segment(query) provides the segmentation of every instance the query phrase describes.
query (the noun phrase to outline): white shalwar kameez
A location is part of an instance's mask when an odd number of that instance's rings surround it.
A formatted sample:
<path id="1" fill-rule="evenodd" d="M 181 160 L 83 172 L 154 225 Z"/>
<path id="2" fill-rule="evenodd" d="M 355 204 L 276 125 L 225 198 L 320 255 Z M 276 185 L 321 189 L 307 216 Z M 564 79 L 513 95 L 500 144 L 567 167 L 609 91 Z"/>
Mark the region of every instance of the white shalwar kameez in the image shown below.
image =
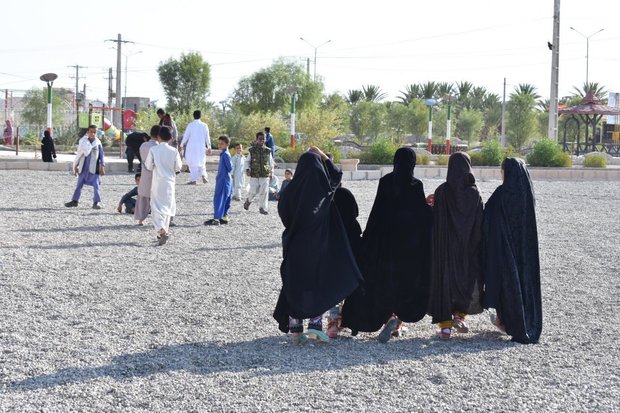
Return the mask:
<path id="1" fill-rule="evenodd" d="M 206 150 L 211 148 L 211 144 L 210 140 L 209 131 L 207 124 L 198 119 L 189 123 L 183 135 L 181 146 L 185 148 L 185 157 L 190 173 L 192 182 L 195 182 L 202 178 L 207 176 L 205 165 L 206 161 Z"/>
<path id="2" fill-rule="evenodd" d="M 233 172 L 232 170 L 233 180 L 233 197 L 236 199 L 240 199 L 243 197 L 243 193 L 246 189 L 246 183 L 245 179 L 246 175 L 246 161 L 245 156 L 239 154 L 235 154 L 232 158 Z"/>
<path id="3" fill-rule="evenodd" d="M 181 171 L 182 161 L 176 148 L 169 145 L 157 145 L 150 150 L 145 163 L 145 168 L 153 172 L 152 180 L 150 204 L 152 221 L 156 231 L 159 233 L 162 229 L 167 233 L 169 228 L 170 220 L 176 213 L 175 186 L 176 173 Z"/>

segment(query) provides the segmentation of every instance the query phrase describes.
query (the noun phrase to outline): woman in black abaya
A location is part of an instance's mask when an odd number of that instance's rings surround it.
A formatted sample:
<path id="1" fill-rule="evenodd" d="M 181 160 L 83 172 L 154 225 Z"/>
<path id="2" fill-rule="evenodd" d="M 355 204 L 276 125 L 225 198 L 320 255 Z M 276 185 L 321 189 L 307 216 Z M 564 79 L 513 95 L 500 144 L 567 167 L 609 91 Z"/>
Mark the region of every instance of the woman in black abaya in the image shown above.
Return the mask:
<path id="1" fill-rule="evenodd" d="M 295 339 L 301 338 L 303 330 L 303 319 L 310 318 L 308 329 L 309 336 L 324 340 L 328 338 L 322 331 L 322 315 L 352 293 L 358 286 L 361 280 L 361 275 L 351 248 L 346 231 L 334 201 L 334 195 L 340 184 L 342 173 L 318 148 L 313 148 L 300 157 L 293 179 L 282 194 L 278 206 L 278 212 L 285 228 L 282 238 L 283 246 L 283 261 L 281 265 L 282 288 L 273 316 L 278 322 L 280 330 L 286 333 L 290 331 Z"/>
<path id="2" fill-rule="evenodd" d="M 417 322 L 425 316 L 427 310 L 430 278 L 430 254 L 432 215 L 431 207 L 427 205 L 422 182 L 413 177 L 416 160 L 415 152 L 410 148 L 399 148 L 394 157 L 394 171 L 380 179 L 374 204 L 363 236 L 359 260 L 364 280 L 364 285 L 345 301 L 342 314 L 344 327 L 350 328 L 355 335 L 357 331 L 374 332 L 384 327 L 378 338 L 383 342 L 387 342 L 401 322 Z"/>
<path id="3" fill-rule="evenodd" d="M 512 337 L 513 341 L 526 344 L 538 342 L 542 329 L 542 311 L 540 277 L 539 250 L 535 210 L 535 199 L 530 177 L 523 160 L 516 158 L 508 158 L 502 163 L 503 183 L 492 195 L 485 207 L 483 225 L 483 265 L 485 286 L 483 304 L 484 308 L 496 308 L 497 317 L 492 317 L 493 323 Z"/>
<path id="4" fill-rule="evenodd" d="M 431 289 L 429 307 L 429 313 L 432 317 L 432 322 L 439 324 L 438 336 L 443 339 L 449 339 L 453 329 L 461 334 L 469 331 L 465 321 L 466 315 L 482 313 L 481 301 L 482 285 L 481 250 L 483 205 L 471 167 L 471 160 L 466 153 L 458 152 L 450 155 L 446 182 L 438 187 L 434 195 L 433 215 Z"/>

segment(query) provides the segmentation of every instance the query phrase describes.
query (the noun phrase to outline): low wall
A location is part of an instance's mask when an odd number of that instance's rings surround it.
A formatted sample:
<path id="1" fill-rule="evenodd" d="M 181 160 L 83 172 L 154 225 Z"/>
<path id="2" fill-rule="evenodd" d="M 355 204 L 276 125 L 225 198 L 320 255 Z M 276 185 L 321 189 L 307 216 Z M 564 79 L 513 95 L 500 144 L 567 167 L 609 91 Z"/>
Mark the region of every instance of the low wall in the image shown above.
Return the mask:
<path id="1" fill-rule="evenodd" d="M 529 168 L 530 176 L 535 180 L 566 181 L 620 181 L 620 168 L 597 169 L 593 168 Z M 40 160 L 20 160 L 0 159 L 0 170 L 25 170 L 48 171 L 61 171 L 70 172 L 72 162 L 45 163 Z M 369 170 L 347 171 L 343 172 L 343 180 L 347 181 L 368 180 L 377 180 L 392 171 L 392 166 L 384 166 L 377 169 Z M 416 166 L 415 171 L 415 176 L 420 179 L 446 179 L 447 167 L 439 166 Z M 491 180 L 501 180 L 500 167 L 472 167 L 477 179 L 482 181 Z M 127 173 L 127 162 L 120 161 L 108 162 L 106 166 L 106 173 Z M 285 168 L 295 169 L 296 164 L 288 164 L 284 166 L 279 164 L 275 175 L 283 176 Z M 217 162 L 207 162 L 207 171 L 217 171 Z"/>

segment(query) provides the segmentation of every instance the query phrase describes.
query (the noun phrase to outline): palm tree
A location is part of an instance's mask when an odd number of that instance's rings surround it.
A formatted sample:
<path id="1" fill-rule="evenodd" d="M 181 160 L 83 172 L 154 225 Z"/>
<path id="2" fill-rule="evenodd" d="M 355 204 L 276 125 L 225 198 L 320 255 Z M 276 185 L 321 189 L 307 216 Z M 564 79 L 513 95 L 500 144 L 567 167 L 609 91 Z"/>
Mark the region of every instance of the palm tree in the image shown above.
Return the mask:
<path id="1" fill-rule="evenodd" d="M 520 84 L 515 87 L 515 90 L 513 94 L 520 95 L 525 95 L 530 96 L 537 100 L 541 97 L 538 95 L 536 90 L 536 86 L 535 86 L 531 84 Z"/>
<path id="2" fill-rule="evenodd" d="M 350 105 L 354 105 L 364 99 L 364 93 L 360 90 L 355 89 L 353 90 L 349 90 L 347 93 L 346 100 Z"/>
<path id="3" fill-rule="evenodd" d="M 386 93 L 382 92 L 380 87 L 375 85 L 367 85 L 362 87 L 362 91 L 364 99 L 369 102 L 378 102 L 382 100 L 386 97 Z"/>
<path id="4" fill-rule="evenodd" d="M 483 87 L 478 87 L 473 88 L 469 94 L 470 106 L 475 109 L 480 110 L 484 110 L 484 105 L 485 99 L 487 95 L 487 90 Z"/>
<path id="5" fill-rule="evenodd" d="M 439 98 L 442 98 L 446 96 L 452 95 L 455 91 L 454 84 L 447 82 L 441 82 L 437 84 L 436 93 Z"/>
<path id="6" fill-rule="evenodd" d="M 437 85 L 434 81 L 429 81 L 425 83 L 420 85 L 420 90 L 423 98 L 426 99 L 432 99 L 436 97 L 437 97 Z"/>
<path id="7" fill-rule="evenodd" d="M 575 86 L 573 89 L 574 93 L 572 94 L 575 96 L 585 97 L 590 91 L 597 98 L 603 102 L 606 98 L 607 92 L 604 86 L 599 84 L 598 82 L 590 82 L 586 85 L 585 81 L 581 88 Z"/>
<path id="8" fill-rule="evenodd" d="M 470 93 L 474 86 L 471 82 L 463 81 L 461 82 L 456 83 L 456 89 L 459 100 L 466 100 L 469 96 Z"/>
<path id="9" fill-rule="evenodd" d="M 419 99 L 421 95 L 420 88 L 420 84 L 408 84 L 403 91 L 400 91 L 401 95 L 398 98 L 401 102 L 407 106 L 415 99 Z"/>

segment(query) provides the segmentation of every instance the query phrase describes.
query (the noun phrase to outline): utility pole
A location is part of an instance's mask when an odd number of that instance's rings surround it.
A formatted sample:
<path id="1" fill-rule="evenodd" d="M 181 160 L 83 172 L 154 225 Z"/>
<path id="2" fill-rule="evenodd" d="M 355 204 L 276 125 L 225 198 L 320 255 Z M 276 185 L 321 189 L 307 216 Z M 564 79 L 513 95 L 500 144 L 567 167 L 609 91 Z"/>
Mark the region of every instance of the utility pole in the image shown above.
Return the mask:
<path id="1" fill-rule="evenodd" d="M 79 73 L 79 69 L 83 68 L 87 68 L 85 66 L 81 66 L 76 64 L 76 65 L 69 66 L 67 67 L 74 68 L 75 68 L 75 82 L 76 80 L 75 89 L 76 111 L 76 127 L 79 131 L 79 100 L 78 96 L 79 92 L 79 80 L 80 78 Z"/>
<path id="2" fill-rule="evenodd" d="M 505 123 L 506 101 L 506 78 L 504 78 L 503 89 L 502 111 L 501 114 L 501 141 L 500 141 L 502 146 L 505 147 L 507 146 L 506 133 Z"/>
<path id="3" fill-rule="evenodd" d="M 560 0 L 554 0 L 553 33 L 552 53 L 551 76 L 551 85 L 549 107 L 548 134 L 548 138 L 557 141 L 558 139 L 558 111 L 559 99 L 558 95 L 559 85 L 559 57 L 560 35 Z"/>
<path id="4" fill-rule="evenodd" d="M 5 104 L 4 113 L 5 121 L 8 120 L 8 89 L 5 89 Z"/>
<path id="5" fill-rule="evenodd" d="M 108 80 L 108 100 L 107 104 L 108 108 L 112 107 L 113 87 L 113 70 L 110 66 L 108 76 L 107 78 L 104 78 Z"/>
<path id="6" fill-rule="evenodd" d="M 117 110 L 114 111 L 114 115 L 113 119 L 119 127 L 122 131 L 122 125 L 118 125 L 122 122 L 122 117 L 119 109 L 121 108 L 121 78 L 122 56 L 122 43 L 135 43 L 131 41 L 123 40 L 120 32 L 116 40 L 112 39 L 105 40 L 108 42 L 116 42 L 117 56 L 116 79 L 116 86 L 115 105 Z"/>

